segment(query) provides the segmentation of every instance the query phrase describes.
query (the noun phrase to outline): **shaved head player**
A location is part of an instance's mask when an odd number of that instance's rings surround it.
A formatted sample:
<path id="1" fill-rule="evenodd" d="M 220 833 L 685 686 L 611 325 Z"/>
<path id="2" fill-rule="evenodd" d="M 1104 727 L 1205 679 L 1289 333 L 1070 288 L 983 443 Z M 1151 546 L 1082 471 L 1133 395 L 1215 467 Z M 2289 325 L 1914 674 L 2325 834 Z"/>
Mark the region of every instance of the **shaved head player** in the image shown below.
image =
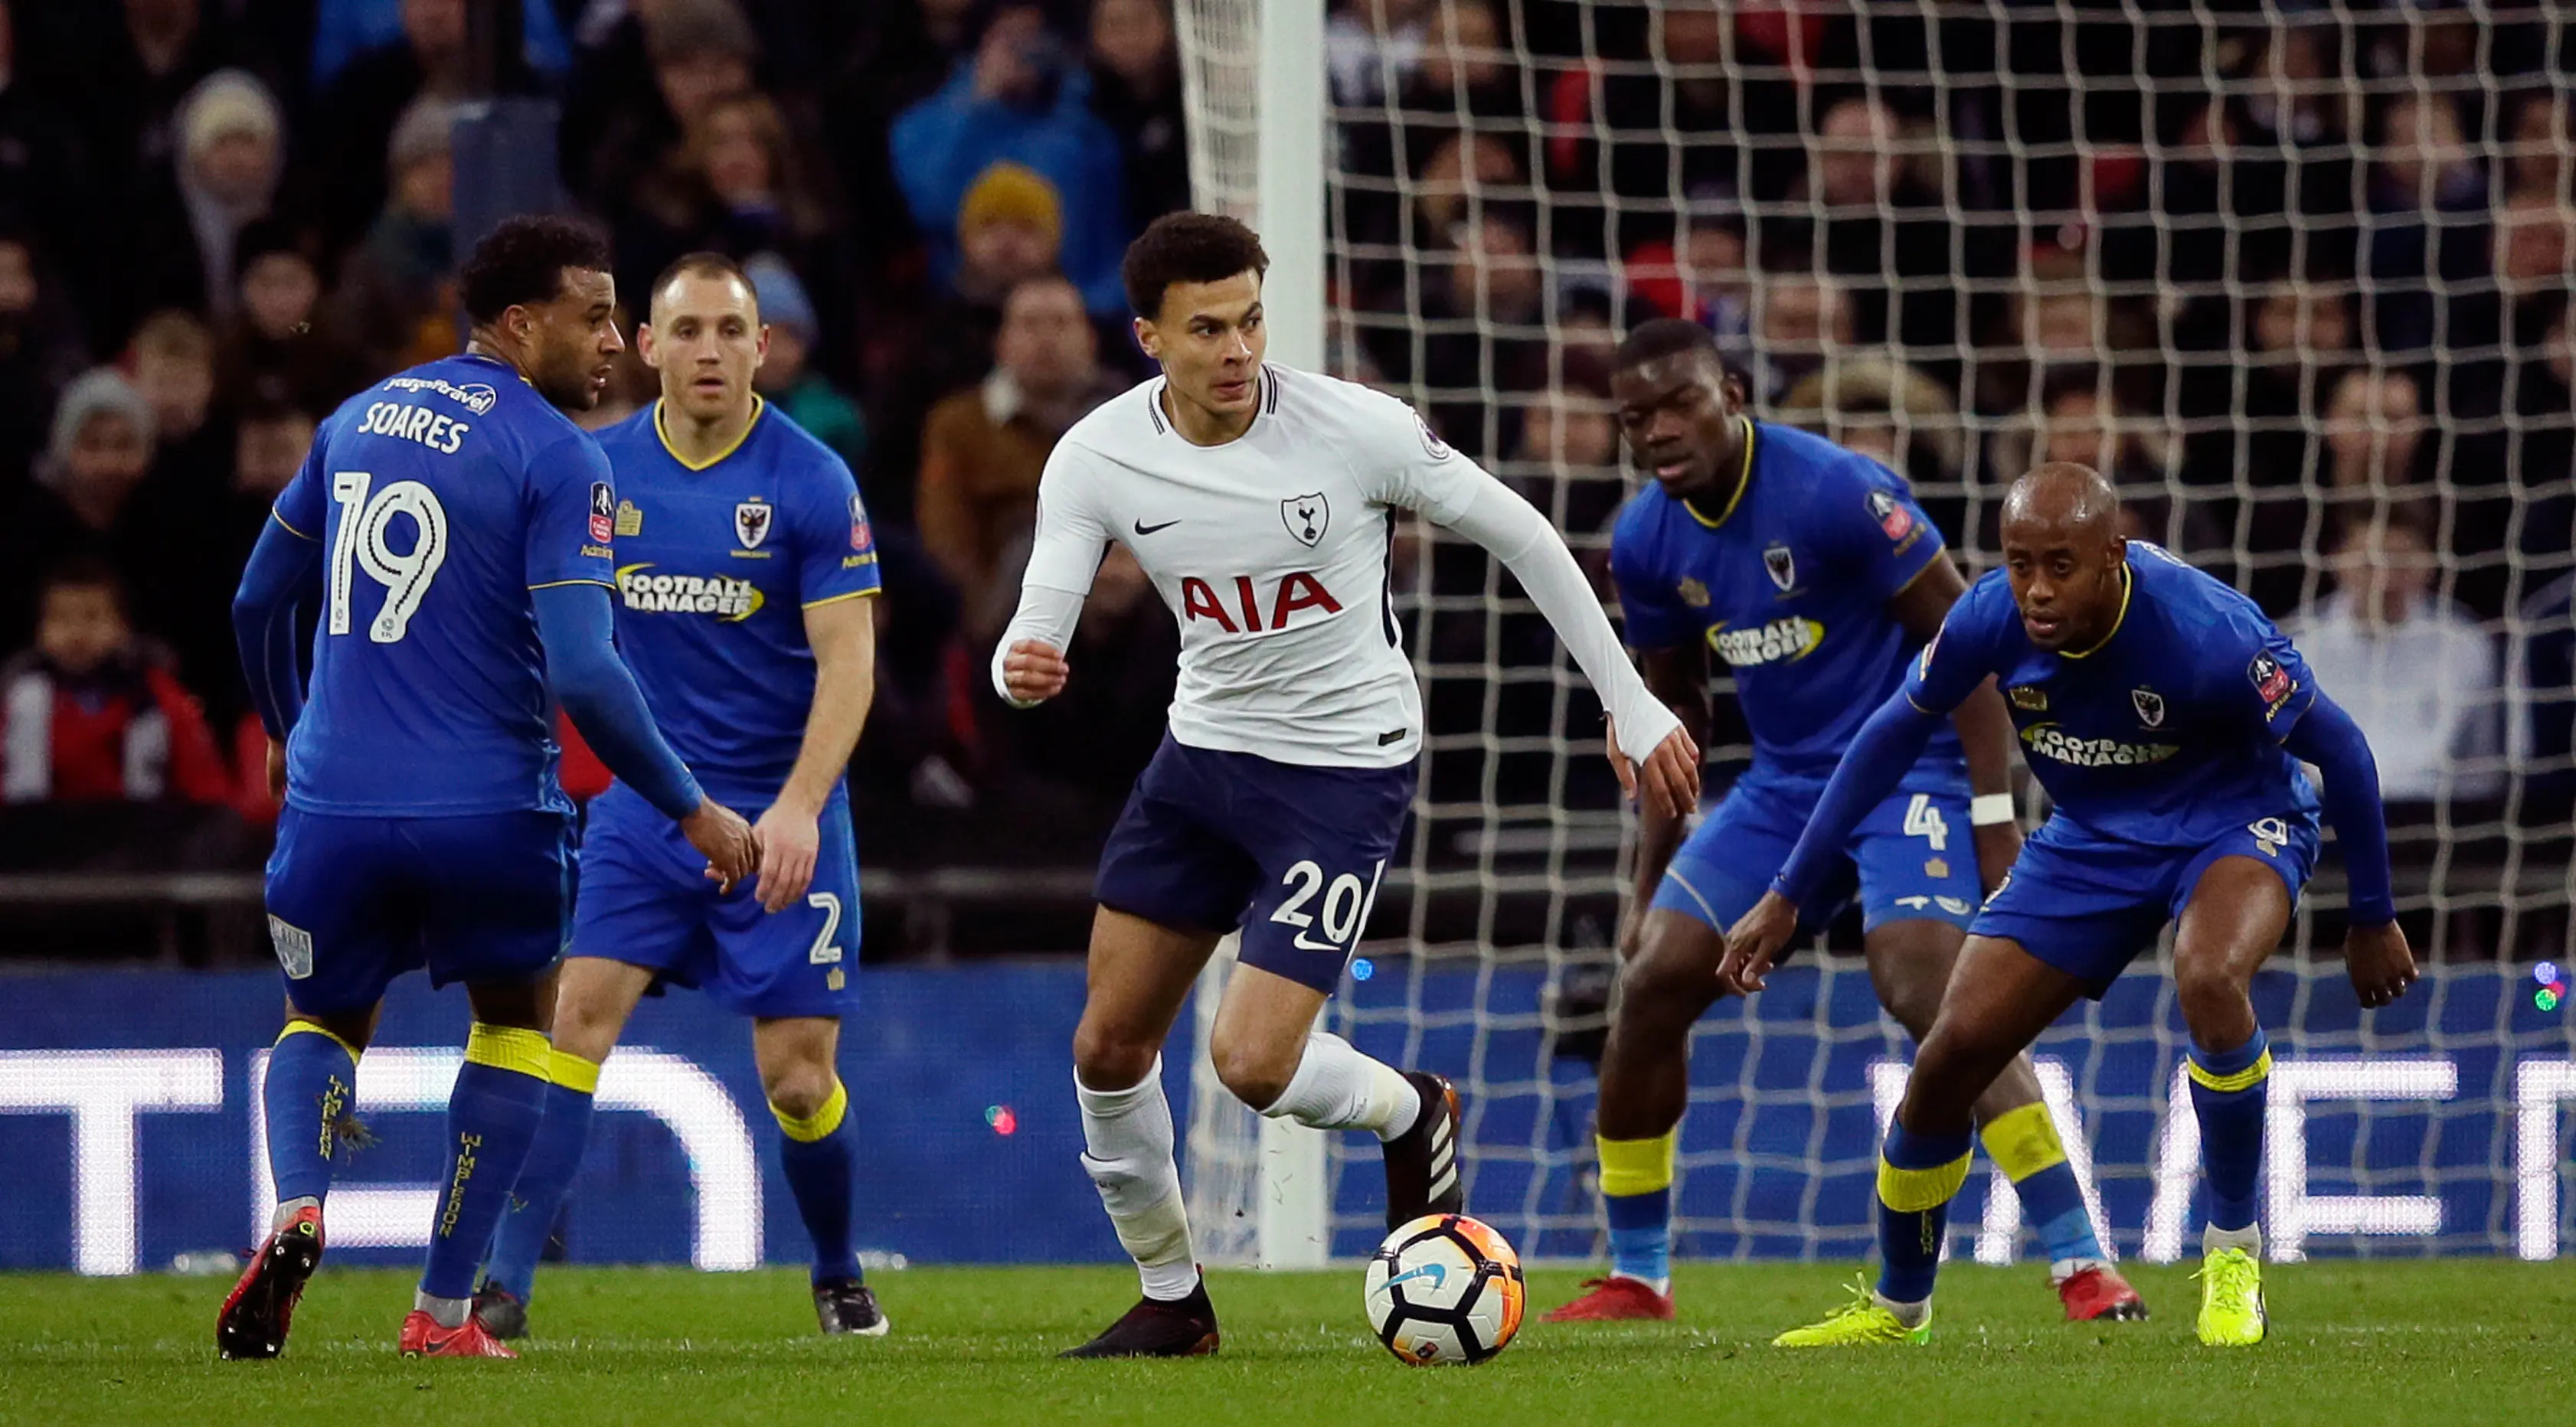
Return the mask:
<path id="1" fill-rule="evenodd" d="M 2052 462 L 2017 481 L 2002 512 L 2003 569 L 1986 575 L 1960 599 L 1906 681 L 1855 737 L 1772 890 L 1732 929 L 1724 975 L 1757 988 L 1835 849 L 1903 774 L 1947 712 L 1991 677 L 2003 684 L 2030 766 L 2056 807 L 1975 921 L 1884 1145 L 1878 1180 L 1883 1267 L 1877 1290 L 1813 1326 L 1781 1335 L 1783 1347 L 1923 1341 L 1948 1203 L 1967 1174 L 1971 1107 L 1998 1073 L 2081 996 L 2098 997 L 2169 920 L 2178 923 L 2173 966 L 2209 1195 L 2197 1336 L 2208 1346 L 2251 1346 L 2267 1334 L 2256 1201 L 2271 1053 L 2248 996 L 2251 979 L 2278 946 L 2319 851 L 2319 797 L 2298 765 L 2315 764 L 2350 878 L 2347 966 L 2363 1007 L 2388 1005 L 2415 979 L 2414 961 L 2394 915 L 2384 817 L 2371 750 L 2352 720 L 2323 694 L 2295 648 L 2247 598 L 2153 545 L 2121 538 L 2117 495 L 2096 471 Z"/>

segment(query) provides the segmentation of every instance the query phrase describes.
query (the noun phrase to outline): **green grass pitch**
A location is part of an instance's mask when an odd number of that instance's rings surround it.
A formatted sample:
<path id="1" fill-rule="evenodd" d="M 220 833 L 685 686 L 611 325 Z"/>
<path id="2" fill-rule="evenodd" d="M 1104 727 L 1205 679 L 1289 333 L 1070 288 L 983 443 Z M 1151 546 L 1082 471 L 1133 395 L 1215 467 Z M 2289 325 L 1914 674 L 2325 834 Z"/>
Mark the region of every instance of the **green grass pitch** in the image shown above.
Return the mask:
<path id="1" fill-rule="evenodd" d="M 2273 1338 L 2257 1350 L 2205 1351 L 2191 1337 L 2197 1294 L 2186 1267 L 2136 1271 L 2155 1320 L 2094 1328 L 2063 1323 L 2040 1270 L 1947 1269 L 1932 1346 L 1792 1354 L 1768 1347 L 1769 1335 L 1835 1306 L 1851 1265 L 1734 1265 L 1685 1268 L 1678 1324 L 1557 1327 L 1531 1322 L 1504 1356 L 1482 1369 L 1408 1369 L 1385 1354 L 1363 1329 L 1357 1268 L 1312 1274 L 1214 1276 L 1226 1345 L 1213 1361 L 1063 1364 L 1050 1354 L 1085 1337 L 1133 1298 L 1134 1277 L 1122 1268 L 925 1269 L 876 1276 L 895 1334 L 877 1342 L 817 1338 L 799 1272 L 711 1275 L 656 1269 L 552 1269 L 541 1282 L 534 1339 L 521 1363 L 401 1362 L 390 1347 L 412 1283 L 407 1273 L 324 1270 L 306 1296 L 286 1357 L 270 1364 L 214 1361 L 210 1325 L 227 1284 L 209 1279 L 0 1276 L 0 1422 L 328 1423 L 745 1424 L 1288 1424 L 1767 1424 L 2212 1423 L 2237 1426 L 2576 1422 L 2576 1261 L 2318 1263 L 2267 1268 Z M 1532 1273 L 1534 1309 L 1569 1297 L 1578 1273 Z"/>

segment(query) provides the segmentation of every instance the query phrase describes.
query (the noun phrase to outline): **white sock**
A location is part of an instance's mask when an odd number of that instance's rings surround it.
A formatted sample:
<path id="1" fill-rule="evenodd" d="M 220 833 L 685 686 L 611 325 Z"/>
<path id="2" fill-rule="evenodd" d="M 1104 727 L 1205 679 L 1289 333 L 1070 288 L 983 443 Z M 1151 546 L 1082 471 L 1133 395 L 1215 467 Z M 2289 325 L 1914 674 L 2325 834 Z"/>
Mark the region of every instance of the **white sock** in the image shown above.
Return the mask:
<path id="1" fill-rule="evenodd" d="M 1375 1131 L 1382 1142 L 1399 1137 L 1413 1126 L 1422 1109 L 1419 1091 L 1399 1071 L 1359 1052 L 1339 1036 L 1319 1031 L 1311 1034 L 1295 1074 L 1276 1102 L 1258 1111 L 1268 1118 L 1290 1118 L 1313 1128 L 1329 1130 L 1364 1129 Z"/>
<path id="2" fill-rule="evenodd" d="M 2263 1242 L 2259 1225 L 2251 1225 L 2239 1230 L 2222 1230 L 2213 1225 L 2205 1225 L 2203 1237 L 2204 1256 L 2229 1248 L 2241 1249 L 2258 1260 L 2263 1256 Z"/>
<path id="3" fill-rule="evenodd" d="M 441 1327 L 453 1329 L 463 1326 L 471 1310 L 471 1299 L 443 1298 L 416 1291 L 415 1298 L 415 1310 L 428 1312 Z"/>
<path id="4" fill-rule="evenodd" d="M 1187 1297 L 1199 1280 L 1174 1153 L 1175 1135 L 1171 1110 L 1161 1082 L 1160 1057 L 1138 1086 L 1102 1092 L 1075 1082 L 1086 1146 L 1083 1163 L 1100 1195 L 1121 1242 L 1138 1264 L 1144 1296 L 1164 1302 Z"/>
<path id="5" fill-rule="evenodd" d="M 1904 1326 L 1910 1330 L 1921 1326 L 1929 1315 L 1929 1299 L 1908 1303 L 1897 1302 L 1873 1291 L 1872 1297 L 1881 1306 L 1887 1309 Z"/>
<path id="6" fill-rule="evenodd" d="M 301 1196 L 279 1204 L 273 1213 L 271 1223 L 271 1233 L 282 1231 L 296 1213 L 307 1207 L 319 1208 L 320 1200 L 312 1196 Z"/>
<path id="7" fill-rule="evenodd" d="M 2089 1269 L 2106 1268 L 2110 1266 L 2106 1260 L 2092 1257 L 2078 1257 L 2052 1261 L 2051 1266 L 2052 1284 L 2062 1284 L 2076 1275 Z"/>

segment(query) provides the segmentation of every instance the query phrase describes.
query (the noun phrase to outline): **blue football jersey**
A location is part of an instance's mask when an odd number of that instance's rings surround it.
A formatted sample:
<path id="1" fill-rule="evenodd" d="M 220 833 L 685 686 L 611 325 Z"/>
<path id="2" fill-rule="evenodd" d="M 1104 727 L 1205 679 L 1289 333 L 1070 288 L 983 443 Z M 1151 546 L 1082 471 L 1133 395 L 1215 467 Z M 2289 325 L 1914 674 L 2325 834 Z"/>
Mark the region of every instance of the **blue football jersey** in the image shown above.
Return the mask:
<path id="1" fill-rule="evenodd" d="M 1906 695 L 1925 712 L 1948 713 L 1990 674 L 2004 691 L 2028 765 L 2063 817 L 2096 836 L 2157 847 L 2199 846 L 2266 818 L 2315 813 L 2318 799 L 2294 757 L 2279 746 L 2318 696 L 2315 680 L 2294 647 L 2250 599 L 2152 544 L 2130 541 L 2121 612 L 2111 634 L 2089 651 L 2051 653 L 2031 646 L 2002 569 L 1982 577 L 1957 604 L 1909 677 Z"/>
<path id="2" fill-rule="evenodd" d="M 1795 428 L 1747 421 L 1746 474 L 1731 505 L 1712 519 L 1651 485 L 1626 504 L 1613 529 L 1612 563 L 1630 647 L 1657 650 L 1703 641 L 1715 659 L 1730 667 L 1754 744 L 1753 774 L 1823 780 L 1870 713 L 1898 688 L 1917 642 L 1889 615 L 1887 602 L 1945 554 L 1944 542 L 1901 478 L 1874 461 Z M 1965 776 L 1956 732 L 1944 728 L 1928 746 L 1923 760 Z"/>
<path id="3" fill-rule="evenodd" d="M 714 797 L 753 811 L 776 799 L 797 758 L 816 685 L 816 663 L 803 626 L 806 608 L 876 593 L 881 579 L 868 521 L 851 473 L 838 456 L 775 408 L 761 402 L 738 446 L 695 468 L 681 460 L 664 439 L 660 402 L 599 434 L 601 446 L 619 477 L 615 512 L 617 640 L 664 735 Z"/>
<path id="4" fill-rule="evenodd" d="M 529 591 L 572 581 L 611 584 L 611 519 L 615 496 L 608 464 L 592 440 L 502 361 L 462 354 L 413 368 L 353 397 L 321 425 L 307 460 L 275 503 L 275 518 L 291 531 L 323 543 L 324 605 L 315 638 L 308 705 L 288 740 L 289 803 L 306 811 L 381 816 L 455 815 L 569 807 L 557 781 L 551 699 Z"/>

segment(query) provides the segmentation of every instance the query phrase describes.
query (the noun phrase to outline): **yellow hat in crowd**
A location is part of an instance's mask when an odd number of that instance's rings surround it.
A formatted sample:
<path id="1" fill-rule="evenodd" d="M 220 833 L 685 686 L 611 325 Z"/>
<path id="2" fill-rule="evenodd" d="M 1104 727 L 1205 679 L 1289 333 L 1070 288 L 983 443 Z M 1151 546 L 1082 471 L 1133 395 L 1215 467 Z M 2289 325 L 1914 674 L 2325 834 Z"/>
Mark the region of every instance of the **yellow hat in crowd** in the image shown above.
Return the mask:
<path id="1" fill-rule="evenodd" d="M 969 188 L 960 207 L 957 226 L 961 236 L 991 222 L 1017 222 L 1040 229 L 1051 244 L 1062 240 L 1062 206 L 1056 187 L 1037 172 L 1014 162 L 999 161 L 986 168 Z"/>

